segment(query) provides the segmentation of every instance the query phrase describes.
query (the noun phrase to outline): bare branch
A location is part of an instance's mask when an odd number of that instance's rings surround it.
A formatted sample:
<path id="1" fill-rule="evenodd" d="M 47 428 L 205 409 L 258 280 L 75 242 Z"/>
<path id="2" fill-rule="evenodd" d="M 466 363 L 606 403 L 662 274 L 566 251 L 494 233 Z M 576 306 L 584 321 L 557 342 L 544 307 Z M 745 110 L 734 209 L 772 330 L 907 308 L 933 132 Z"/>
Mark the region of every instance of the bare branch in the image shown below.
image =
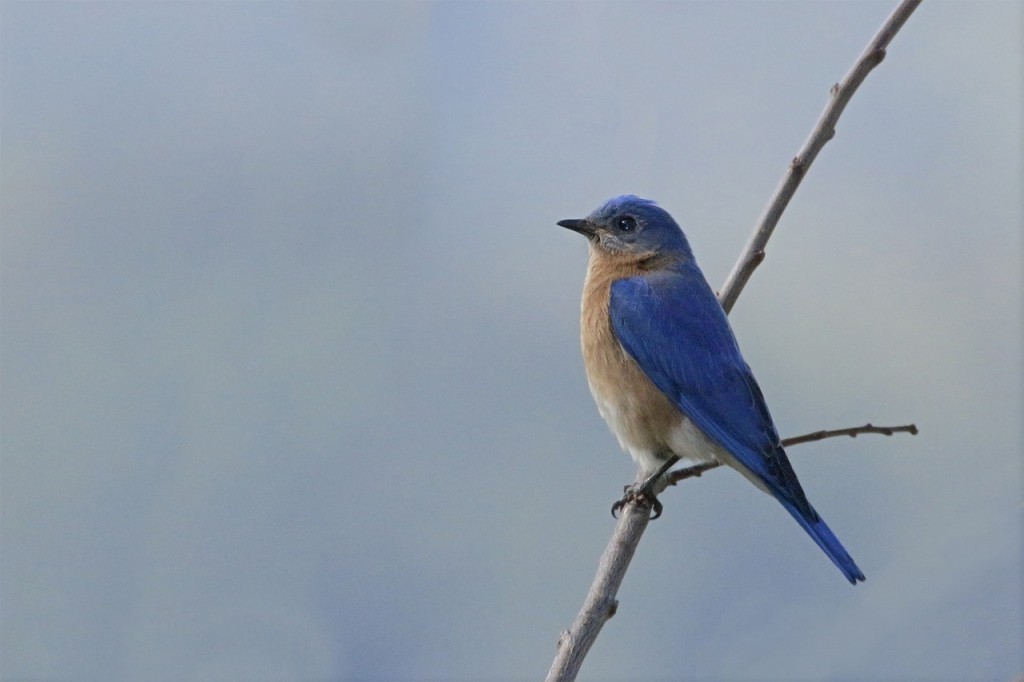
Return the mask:
<path id="1" fill-rule="evenodd" d="M 832 430 L 822 430 L 798 436 L 782 439 L 782 446 L 787 447 L 834 437 L 844 436 L 855 437 L 860 434 L 879 434 L 887 436 L 903 432 L 917 435 L 918 431 L 916 425 L 912 424 L 900 426 L 875 426 L 869 423 L 863 426 Z M 721 462 L 708 462 L 673 471 L 669 475 L 667 485 L 671 486 L 689 478 L 700 477 L 703 473 L 721 466 Z"/>
<path id="2" fill-rule="evenodd" d="M 687 467 L 671 472 L 667 478 L 667 485 L 672 486 L 676 485 L 680 482 L 689 478 L 699 477 L 706 472 L 721 466 L 721 462 L 713 461 Z"/>
<path id="3" fill-rule="evenodd" d="M 768 205 L 744 251 L 719 294 L 724 310 L 728 313 L 754 270 L 764 258 L 766 244 L 795 190 L 820 150 L 834 135 L 836 122 L 855 91 L 868 74 L 885 57 L 885 49 L 921 0 L 903 0 L 872 40 L 851 71 L 832 89 L 830 101 L 810 136 L 790 165 L 789 171 Z M 582 609 L 570 629 L 562 633 L 559 641 L 558 652 L 546 678 L 548 682 L 570 682 L 575 680 L 583 661 L 605 622 L 614 615 L 617 608 L 616 596 L 627 569 L 649 520 L 649 510 L 628 503 L 623 509 L 614 533 L 599 563 L 598 570 Z"/>
<path id="4" fill-rule="evenodd" d="M 878 434 L 888 436 L 898 433 L 908 433 L 912 435 L 918 435 L 918 430 L 915 424 L 888 427 L 884 426 L 875 426 L 869 423 L 863 426 L 832 430 L 823 430 L 782 440 L 782 445 L 786 447 L 821 440 L 828 438 L 843 436 L 855 437 L 860 434 Z"/>
<path id="5" fill-rule="evenodd" d="M 599 562 L 598 570 L 585 602 L 570 629 L 562 632 L 558 642 L 558 651 L 546 678 L 546 682 L 568 682 L 575 680 L 584 659 L 605 623 L 615 614 L 618 604 L 616 596 L 639 541 L 650 520 L 650 510 L 635 504 L 627 504 L 623 509 L 614 533 Z"/>
<path id="6" fill-rule="evenodd" d="M 903 0 L 874 37 L 853 67 L 840 82 L 832 86 L 829 101 L 812 132 L 790 164 L 787 173 L 771 198 L 741 256 L 732 270 L 718 296 L 726 313 L 730 312 L 743 288 L 758 265 L 764 260 L 766 245 L 780 218 L 809 168 L 822 148 L 835 134 L 835 125 L 854 93 L 870 72 L 884 59 L 887 46 L 922 0 Z"/>

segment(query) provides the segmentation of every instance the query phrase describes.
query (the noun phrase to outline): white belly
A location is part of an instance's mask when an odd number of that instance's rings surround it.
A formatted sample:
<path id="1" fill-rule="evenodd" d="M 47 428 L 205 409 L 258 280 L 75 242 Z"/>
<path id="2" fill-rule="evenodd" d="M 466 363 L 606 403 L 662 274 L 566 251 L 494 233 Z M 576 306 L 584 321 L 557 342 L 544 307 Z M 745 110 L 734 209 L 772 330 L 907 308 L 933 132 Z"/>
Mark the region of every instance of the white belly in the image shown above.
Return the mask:
<path id="1" fill-rule="evenodd" d="M 591 384 L 591 390 L 600 413 L 624 449 L 640 467 L 640 475 L 645 476 L 654 472 L 672 455 L 697 463 L 712 461 L 723 461 L 721 448 L 707 437 L 689 418 L 677 411 L 670 416 L 658 419 L 657 428 L 652 428 L 650 416 L 643 411 L 650 406 L 643 397 L 633 396 L 626 391 L 619 391 L 613 397 L 602 395 Z"/>

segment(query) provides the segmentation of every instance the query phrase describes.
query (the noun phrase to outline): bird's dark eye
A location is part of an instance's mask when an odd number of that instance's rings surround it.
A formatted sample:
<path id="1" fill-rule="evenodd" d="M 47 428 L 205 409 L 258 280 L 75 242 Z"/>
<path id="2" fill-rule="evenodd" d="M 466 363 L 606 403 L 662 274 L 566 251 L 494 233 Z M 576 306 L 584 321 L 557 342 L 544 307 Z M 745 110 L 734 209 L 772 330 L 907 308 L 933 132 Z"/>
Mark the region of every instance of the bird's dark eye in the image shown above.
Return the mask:
<path id="1" fill-rule="evenodd" d="M 617 227 L 624 232 L 630 232 L 634 230 L 636 226 L 636 220 L 631 216 L 622 216 L 617 221 Z"/>

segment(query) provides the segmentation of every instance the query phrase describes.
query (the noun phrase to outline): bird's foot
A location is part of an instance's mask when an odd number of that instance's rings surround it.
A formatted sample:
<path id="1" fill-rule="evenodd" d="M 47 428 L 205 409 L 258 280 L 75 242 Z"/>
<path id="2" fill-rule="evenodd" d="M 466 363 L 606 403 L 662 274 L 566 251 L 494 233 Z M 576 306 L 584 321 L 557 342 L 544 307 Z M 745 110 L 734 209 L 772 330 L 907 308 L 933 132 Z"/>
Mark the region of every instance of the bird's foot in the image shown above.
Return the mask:
<path id="1" fill-rule="evenodd" d="M 623 497 L 612 505 L 611 512 L 613 516 L 617 518 L 617 513 L 629 503 L 633 503 L 639 507 L 652 510 L 651 520 L 659 518 L 663 511 L 663 504 L 657 499 L 657 494 L 663 491 L 667 484 L 666 474 L 680 458 L 672 453 L 666 460 L 659 469 L 638 484 L 625 486 Z"/>
<path id="2" fill-rule="evenodd" d="M 649 481 L 639 485 L 627 485 L 624 489 L 624 495 L 612 505 L 611 512 L 613 517 L 618 518 L 618 514 L 626 505 L 631 503 L 641 508 L 652 510 L 651 520 L 657 519 L 662 515 L 663 509 L 663 505 L 654 494 Z"/>

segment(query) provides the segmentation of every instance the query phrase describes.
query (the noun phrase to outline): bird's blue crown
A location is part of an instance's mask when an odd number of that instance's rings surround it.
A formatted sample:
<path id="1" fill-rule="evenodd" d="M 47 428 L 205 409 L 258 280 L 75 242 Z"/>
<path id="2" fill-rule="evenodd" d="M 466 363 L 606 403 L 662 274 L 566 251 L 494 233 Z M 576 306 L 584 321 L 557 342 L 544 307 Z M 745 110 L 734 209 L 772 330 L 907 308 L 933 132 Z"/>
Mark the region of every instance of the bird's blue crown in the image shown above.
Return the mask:
<path id="1" fill-rule="evenodd" d="M 672 216 L 652 200 L 646 199 L 633 195 L 622 195 L 609 200 L 588 217 L 588 221 L 607 230 L 617 247 L 629 251 L 670 251 L 679 250 L 689 253 L 690 249 L 684 234 Z"/>

